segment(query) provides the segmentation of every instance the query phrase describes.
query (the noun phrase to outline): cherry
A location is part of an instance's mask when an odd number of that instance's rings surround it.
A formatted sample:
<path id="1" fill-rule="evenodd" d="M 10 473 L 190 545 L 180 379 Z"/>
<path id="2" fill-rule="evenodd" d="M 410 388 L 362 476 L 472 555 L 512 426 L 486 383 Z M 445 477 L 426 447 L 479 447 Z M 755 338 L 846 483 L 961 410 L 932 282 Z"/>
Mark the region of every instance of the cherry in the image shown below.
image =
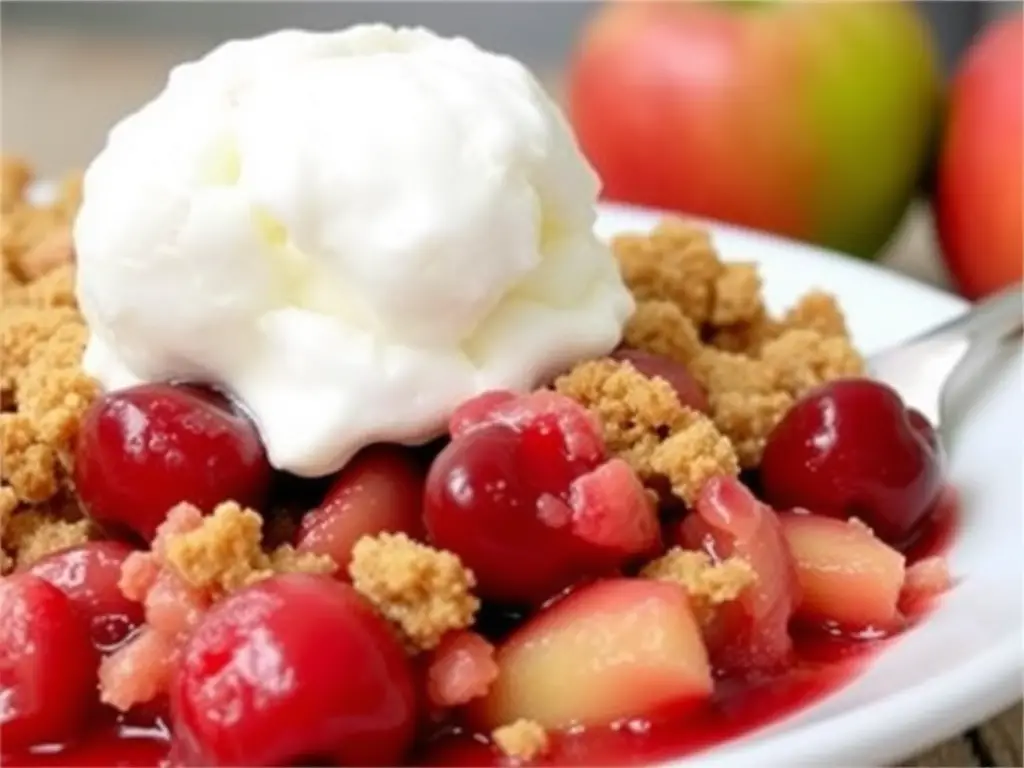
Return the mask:
<path id="1" fill-rule="evenodd" d="M 61 742 L 79 733 L 98 704 L 96 689 L 98 657 L 91 638 L 89 622 L 61 590 L 33 574 L 19 573 L 0 581 L 0 724 L 4 750 L 16 751 L 40 744 Z"/>
<path id="2" fill-rule="evenodd" d="M 707 551 L 714 559 L 723 560 L 735 555 L 741 557 L 754 569 L 756 580 L 739 598 L 716 607 L 714 614 L 703 628 L 704 636 L 713 664 L 722 671 L 736 673 L 781 669 L 790 661 L 792 644 L 788 631 L 788 624 L 800 600 L 799 583 L 795 564 L 786 542 L 780 521 L 772 509 L 761 503 L 736 479 L 728 477 L 714 477 L 705 484 L 697 500 L 694 512 L 684 519 L 678 529 L 680 543 L 684 548 Z"/>
<path id="3" fill-rule="evenodd" d="M 390 445 L 377 445 L 363 450 L 346 465 L 333 482 L 322 503 L 303 517 L 296 539 L 296 548 L 300 551 L 329 555 L 339 567 L 338 575 L 345 577 L 353 546 L 363 536 L 386 532 L 402 532 L 416 539 L 423 539 L 422 517 L 424 474 L 416 457 L 408 449 Z"/>
<path id="4" fill-rule="evenodd" d="M 477 578 L 479 593 L 486 598 L 515 603 L 538 603 L 585 576 L 614 568 L 630 556 L 652 549 L 660 535 L 654 510 L 633 472 L 620 460 L 608 461 L 598 425 L 580 405 L 562 395 L 544 391 L 522 396 L 486 394 L 458 409 L 452 420 L 452 441 L 435 460 L 428 475 L 425 503 L 425 522 L 432 542 L 457 554 Z"/>
<path id="5" fill-rule="evenodd" d="M 612 353 L 611 358 L 618 360 L 628 362 L 640 373 L 648 377 L 660 377 L 672 386 L 681 404 L 705 413 L 709 413 L 709 404 L 706 392 L 684 365 L 664 356 L 640 350 L 624 347 Z"/>
<path id="6" fill-rule="evenodd" d="M 147 384 L 106 394 L 93 403 L 83 417 L 76 451 L 75 484 L 88 513 L 99 522 L 126 527 L 149 541 L 171 507 L 182 501 L 190 502 L 206 512 L 227 498 L 249 506 L 261 507 L 268 492 L 272 471 L 254 425 L 218 394 L 193 387 L 164 384 Z"/>
<path id="7" fill-rule="evenodd" d="M 29 572 L 49 582 L 63 591 L 90 621 L 93 642 L 97 650 L 106 653 L 114 650 L 144 622 L 143 604 L 126 598 L 119 588 L 122 564 L 132 551 L 126 544 L 113 541 L 97 541 L 74 547 L 50 555 L 36 562 L 29 568 Z"/>
<path id="8" fill-rule="evenodd" d="M 873 529 L 880 538 L 896 545 L 905 541 L 936 500 L 941 489 L 943 465 L 941 450 L 933 429 L 922 415 L 906 408 L 896 392 L 884 384 L 864 379 L 833 381 L 811 392 L 791 409 L 769 436 L 760 471 L 766 499 L 778 509 L 802 507 L 818 514 L 842 518 L 857 517 Z"/>
<path id="9" fill-rule="evenodd" d="M 226 597 L 206 614 L 184 647 L 178 673 L 172 683 L 171 703 L 175 745 L 187 765 L 299 765 L 326 761 L 342 765 L 398 765 L 410 746 L 416 723 L 416 697 L 412 667 L 396 635 L 350 585 L 314 574 L 277 575 Z"/>

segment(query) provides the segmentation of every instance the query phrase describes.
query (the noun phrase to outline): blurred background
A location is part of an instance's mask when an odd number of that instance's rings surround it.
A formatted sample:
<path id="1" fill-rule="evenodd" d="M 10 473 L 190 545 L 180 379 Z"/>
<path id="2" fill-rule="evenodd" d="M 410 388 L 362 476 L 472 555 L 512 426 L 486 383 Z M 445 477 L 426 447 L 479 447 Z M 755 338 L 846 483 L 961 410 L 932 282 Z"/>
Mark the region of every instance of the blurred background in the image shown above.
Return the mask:
<path id="1" fill-rule="evenodd" d="M 4 151 L 30 157 L 42 175 L 54 175 L 85 164 L 101 148 L 106 132 L 117 119 L 160 91 L 171 65 L 198 56 L 226 38 L 249 36 L 284 27 L 331 29 L 369 20 L 426 25 L 443 34 L 463 34 L 487 48 L 514 55 L 530 66 L 554 96 L 563 101 L 571 87 L 567 68 L 585 31 L 607 4 L 596 2 L 512 2 L 3 2 L 0 6 L 2 73 L 2 143 Z M 724 211 L 712 204 L 697 212 L 782 232 L 851 252 L 877 250 L 876 240 L 887 244 L 880 257 L 922 279 L 945 285 L 948 277 L 937 251 L 931 220 L 918 201 L 910 204 L 911 213 L 894 235 L 889 224 L 870 232 L 831 237 L 827 223 L 806 232 L 741 212 L 741 202 L 728 200 Z M 970 44 L 998 19 L 1020 10 L 1020 2 L 951 2 L 915 2 L 937 56 L 936 68 L 943 87 L 959 67 Z M 678 201 L 646 189 L 632 195 L 631 181 L 606 177 L 606 185 L 634 202 L 693 208 L 685 196 Z M 862 64 L 852 53 L 844 68 L 868 67 L 877 58 L 861 50 Z M 604 152 L 600 137 L 582 143 L 593 161 Z M 918 118 L 899 114 L 891 116 L 893 134 Z M 857 115 L 836 113 L 835 126 L 856 123 Z M 894 164 L 904 163 L 905 146 L 893 145 Z M 904 171 L 929 173 L 927 159 Z M 599 77 L 615 68 L 593 65 L 591 77 Z M 736 15 L 740 4 L 725 2 L 724 13 Z M 893 60 L 913 68 L 913 56 Z M 875 78 L 878 84 L 893 74 L 880 71 Z M 585 92 L 584 106 L 600 99 Z M 938 118 L 931 121 L 936 137 L 941 130 Z M 603 175 L 614 157 L 604 164 L 595 161 Z M 891 88 L 890 101 L 905 98 Z"/>
<path id="2" fill-rule="evenodd" d="M 159 91 L 172 64 L 198 56 L 224 39 L 254 35 L 285 27 L 332 29 L 367 21 L 425 25 L 440 33 L 466 35 L 483 47 L 513 55 L 528 64 L 553 92 L 560 92 L 562 71 L 581 29 L 602 3 L 593 0 L 530 2 L 384 2 L 362 2 L 3 2 L 0 6 L 0 34 L 2 41 L 2 133 L 4 150 L 32 157 L 42 172 L 54 173 L 87 162 L 102 144 L 106 131 L 117 119 Z M 975 33 L 988 21 L 1020 6 L 1014 2 L 959 2 L 954 0 L 918 3 L 936 34 L 944 70 L 948 73 Z"/>

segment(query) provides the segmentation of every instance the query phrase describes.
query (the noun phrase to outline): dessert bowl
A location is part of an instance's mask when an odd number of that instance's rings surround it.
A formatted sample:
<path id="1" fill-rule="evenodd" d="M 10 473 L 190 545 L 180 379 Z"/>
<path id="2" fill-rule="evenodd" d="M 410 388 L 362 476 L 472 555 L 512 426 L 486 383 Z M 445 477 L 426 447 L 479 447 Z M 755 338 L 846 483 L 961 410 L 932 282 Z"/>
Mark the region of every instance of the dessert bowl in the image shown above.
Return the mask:
<path id="1" fill-rule="evenodd" d="M 851 682 L 816 703 L 762 729 L 670 764 L 703 766 L 891 764 L 990 717 L 1020 698 L 1024 645 L 1024 619 L 1022 615 L 1022 490 L 1020 475 L 1024 452 L 1019 430 L 1024 420 L 1021 343 L 1008 344 L 980 377 L 984 381 L 952 439 L 947 478 L 960 494 L 958 522 L 947 552 L 955 586 L 917 626 L 888 642 Z M 732 226 L 710 224 L 722 260 L 756 260 L 764 280 L 765 299 L 771 310 L 785 307 L 806 290 L 819 287 L 834 293 L 845 312 L 854 344 L 868 356 L 956 316 L 967 308 L 965 301 L 894 273 L 824 250 Z M 598 225 L 601 235 L 649 229 L 663 216 L 659 213 L 626 206 L 606 205 Z"/>

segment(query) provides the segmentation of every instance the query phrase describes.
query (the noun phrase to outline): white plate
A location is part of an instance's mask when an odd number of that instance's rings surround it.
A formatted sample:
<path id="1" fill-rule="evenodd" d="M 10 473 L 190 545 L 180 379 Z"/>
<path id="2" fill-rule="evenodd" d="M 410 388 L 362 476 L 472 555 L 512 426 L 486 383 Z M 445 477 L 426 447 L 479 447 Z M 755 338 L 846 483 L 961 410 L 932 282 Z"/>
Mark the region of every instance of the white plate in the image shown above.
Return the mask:
<path id="1" fill-rule="evenodd" d="M 994 370 L 955 438 L 950 463 L 950 479 L 962 495 L 961 526 L 949 555 L 957 585 L 929 617 L 882 652 L 854 682 L 809 708 L 753 733 L 671 765 L 706 768 L 829 765 L 879 765 L 897 762 L 994 715 L 1021 697 L 1024 665 L 1024 617 L 1022 613 L 1022 467 L 1024 460 L 1021 348 L 1016 343 Z M 965 310 L 963 300 L 854 259 L 767 235 L 720 225 L 710 226 L 723 259 L 759 262 L 768 303 L 776 311 L 786 306 L 811 287 L 834 292 L 844 308 L 855 343 L 867 354 L 924 330 Z M 618 206 L 604 206 L 597 228 L 603 236 L 625 231 L 646 231 L 656 223 L 661 214 Z"/>

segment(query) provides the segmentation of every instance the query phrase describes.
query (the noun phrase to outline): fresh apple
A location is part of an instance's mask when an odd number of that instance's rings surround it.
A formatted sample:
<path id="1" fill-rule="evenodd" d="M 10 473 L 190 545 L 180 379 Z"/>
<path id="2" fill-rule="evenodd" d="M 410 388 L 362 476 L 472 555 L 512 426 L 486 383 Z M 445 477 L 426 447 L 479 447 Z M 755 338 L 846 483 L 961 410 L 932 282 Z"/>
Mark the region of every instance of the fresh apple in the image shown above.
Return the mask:
<path id="1" fill-rule="evenodd" d="M 864 257 L 875 255 L 897 226 L 922 174 L 934 136 L 941 84 L 927 27 L 909 4 L 886 2 L 862 3 L 757 2 L 753 3 L 616 3 L 607 4 L 585 31 L 571 66 L 568 91 L 570 115 L 583 150 L 601 175 L 608 198 L 681 211 L 768 230 Z"/>
<path id="2" fill-rule="evenodd" d="M 974 300 L 1020 280 L 1024 271 L 1024 75 L 1024 14 L 1002 21 L 987 31 L 968 53 L 953 82 L 938 171 L 936 205 L 937 224 L 947 266 L 961 293 Z"/>

